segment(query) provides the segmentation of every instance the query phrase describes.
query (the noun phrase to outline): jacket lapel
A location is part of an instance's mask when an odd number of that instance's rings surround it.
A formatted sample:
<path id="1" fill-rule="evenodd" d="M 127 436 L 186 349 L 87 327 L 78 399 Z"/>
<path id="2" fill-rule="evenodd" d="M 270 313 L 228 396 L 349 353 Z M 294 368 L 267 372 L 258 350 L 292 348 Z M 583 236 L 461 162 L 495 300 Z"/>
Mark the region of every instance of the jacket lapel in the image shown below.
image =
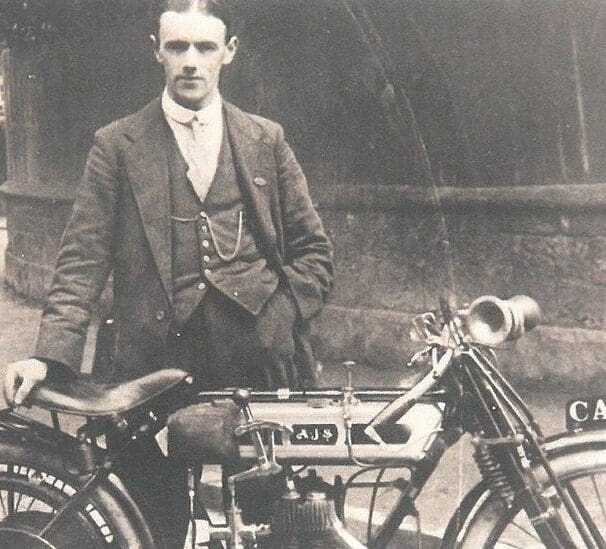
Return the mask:
<path id="1" fill-rule="evenodd" d="M 166 127 L 159 98 L 144 108 L 136 117 L 125 136 L 132 142 L 126 149 L 126 169 L 138 207 L 145 231 L 159 274 L 168 297 L 172 301 L 172 263 L 168 153 L 168 140 Z"/>
<path id="2" fill-rule="evenodd" d="M 263 249 L 267 258 L 271 263 L 278 264 L 282 263 L 277 244 L 277 238 L 272 207 L 276 207 L 277 199 L 275 195 L 277 191 L 275 162 L 271 140 L 262 127 L 258 124 L 248 115 L 230 103 L 224 101 L 225 120 L 239 182 L 249 217 L 253 223 L 258 237 L 258 243 Z"/>

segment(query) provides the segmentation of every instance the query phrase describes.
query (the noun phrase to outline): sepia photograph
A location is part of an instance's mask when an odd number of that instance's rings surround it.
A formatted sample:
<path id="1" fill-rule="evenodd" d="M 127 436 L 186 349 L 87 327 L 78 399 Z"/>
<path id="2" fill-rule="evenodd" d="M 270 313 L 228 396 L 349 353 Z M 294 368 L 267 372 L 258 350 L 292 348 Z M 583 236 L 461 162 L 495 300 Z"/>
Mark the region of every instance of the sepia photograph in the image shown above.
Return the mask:
<path id="1" fill-rule="evenodd" d="M 606 0 L 0 0 L 0 549 L 466 549 L 489 548 L 606 549 Z"/>

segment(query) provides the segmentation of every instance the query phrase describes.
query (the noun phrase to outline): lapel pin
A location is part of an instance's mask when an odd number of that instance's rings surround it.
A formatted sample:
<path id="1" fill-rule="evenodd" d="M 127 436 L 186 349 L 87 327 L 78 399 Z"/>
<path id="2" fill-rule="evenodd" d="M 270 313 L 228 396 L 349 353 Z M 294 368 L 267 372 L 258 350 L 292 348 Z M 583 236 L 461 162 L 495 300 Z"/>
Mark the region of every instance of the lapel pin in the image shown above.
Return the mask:
<path id="1" fill-rule="evenodd" d="M 253 182 L 256 185 L 260 187 L 266 186 L 268 182 L 267 181 L 265 178 L 256 176 L 258 177 L 254 177 Z"/>

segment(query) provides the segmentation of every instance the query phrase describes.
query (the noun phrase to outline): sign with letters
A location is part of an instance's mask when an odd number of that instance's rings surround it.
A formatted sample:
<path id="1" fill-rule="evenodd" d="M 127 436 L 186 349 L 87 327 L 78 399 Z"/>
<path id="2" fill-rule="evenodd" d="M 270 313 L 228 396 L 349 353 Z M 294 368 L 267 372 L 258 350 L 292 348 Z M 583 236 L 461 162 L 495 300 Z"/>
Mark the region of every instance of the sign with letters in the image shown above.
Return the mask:
<path id="1" fill-rule="evenodd" d="M 336 445 L 338 437 L 338 427 L 334 424 L 292 424 L 293 433 L 290 438 L 291 445 Z"/>
<path id="2" fill-rule="evenodd" d="M 566 426 L 568 430 L 584 429 L 591 428 L 606 428 L 606 396 L 595 397 L 580 397 L 569 401 L 566 406 Z"/>

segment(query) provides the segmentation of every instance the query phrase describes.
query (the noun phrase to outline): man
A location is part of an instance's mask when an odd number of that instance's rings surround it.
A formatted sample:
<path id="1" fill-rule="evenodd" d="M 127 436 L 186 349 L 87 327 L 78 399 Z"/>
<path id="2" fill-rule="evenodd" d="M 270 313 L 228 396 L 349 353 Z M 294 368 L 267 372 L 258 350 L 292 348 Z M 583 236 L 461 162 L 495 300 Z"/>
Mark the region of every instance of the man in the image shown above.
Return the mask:
<path id="1" fill-rule="evenodd" d="M 8 366 L 4 386 L 9 401 L 20 404 L 34 385 L 46 378 L 48 368 L 79 370 L 91 308 L 104 288 L 109 272 L 113 269 L 116 336 L 113 371 L 100 373 L 114 380 L 132 378 L 169 366 L 183 367 L 198 375 L 202 387 L 243 385 L 298 385 L 309 383 L 314 374 L 306 334 L 307 321 L 319 311 L 330 288 L 332 276 L 331 247 L 309 197 L 305 178 L 277 124 L 245 113 L 221 99 L 218 89 L 220 71 L 233 60 L 238 43 L 226 8 L 220 1 L 168 0 L 160 18 L 158 37 L 152 36 L 156 59 L 165 67 L 166 87 L 162 96 L 138 112 L 98 130 L 59 253 L 55 275 L 41 323 L 34 358 Z"/>
<path id="2" fill-rule="evenodd" d="M 201 388 L 233 386 L 299 386 L 313 383 L 313 362 L 307 336 L 308 320 L 320 311 L 332 282 L 332 249 L 308 194 L 305 178 L 278 124 L 243 112 L 221 99 L 218 88 L 221 69 L 233 60 L 238 45 L 229 12 L 220 0 L 169 0 L 163 3 L 157 34 L 152 37 L 156 59 L 164 67 L 166 83 L 163 95 L 136 113 L 98 130 L 59 252 L 56 269 L 32 358 L 7 366 L 4 391 L 9 402 L 20 405 L 32 389 L 49 375 L 60 376 L 79 371 L 91 309 L 113 271 L 115 338 L 111 352 L 115 359 L 110 368 L 97 374 L 112 381 L 133 378 L 166 367 L 180 367 L 193 373 Z"/>

